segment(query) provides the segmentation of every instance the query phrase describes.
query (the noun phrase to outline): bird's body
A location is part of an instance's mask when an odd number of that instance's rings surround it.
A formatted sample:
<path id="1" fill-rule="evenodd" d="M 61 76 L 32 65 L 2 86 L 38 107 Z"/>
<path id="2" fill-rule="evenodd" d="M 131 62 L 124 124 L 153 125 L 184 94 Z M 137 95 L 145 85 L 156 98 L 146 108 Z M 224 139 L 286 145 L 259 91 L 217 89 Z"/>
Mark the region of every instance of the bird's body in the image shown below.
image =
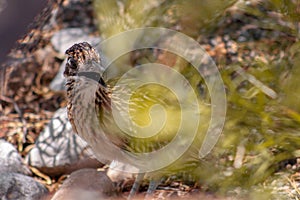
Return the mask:
<path id="1" fill-rule="evenodd" d="M 205 129 L 206 123 L 201 126 L 189 126 L 190 121 L 197 121 L 200 115 L 195 108 L 194 102 L 190 103 L 186 96 L 185 105 L 179 105 L 176 95 L 164 88 L 158 85 L 146 86 L 140 87 L 133 92 L 130 89 L 132 83 L 130 79 L 114 85 L 116 83 L 106 83 L 102 78 L 99 66 L 100 62 L 99 57 L 95 50 L 87 43 L 80 43 L 73 46 L 66 52 L 69 57 L 64 74 L 67 79 L 68 115 L 73 128 L 82 138 L 88 142 L 98 159 L 105 162 L 115 160 L 134 166 L 139 169 L 145 167 L 146 171 L 153 171 L 148 174 L 153 178 L 157 180 L 163 175 L 172 174 L 194 165 L 199 161 L 198 155 L 203 137 L 201 130 Z M 116 123 L 117 118 L 114 116 L 113 109 L 116 109 L 119 117 L 123 118 L 130 116 L 130 120 L 140 127 L 144 127 L 152 123 L 151 130 L 158 130 L 156 135 L 149 137 L 145 137 L 148 132 L 138 128 L 132 127 L 132 123 L 127 123 L 125 119 L 125 130 Z M 176 147 L 172 149 L 169 153 L 159 153 L 154 161 L 151 160 L 150 152 L 158 152 L 166 145 L 175 139 L 178 136 L 179 142 Z M 152 163 L 157 161 L 157 157 L 162 163 L 173 158 L 176 153 L 181 151 L 181 149 L 186 150 L 171 163 L 166 162 L 166 166 L 162 167 L 158 167 L 160 163 Z M 151 109 L 157 104 L 162 105 L 165 109 L 164 114 L 158 109 Z M 126 102 L 123 97 L 130 92 L 130 101 Z M 162 128 L 158 127 L 158 122 L 166 120 Z M 186 128 L 177 135 L 183 122 Z M 190 119 L 181 119 L 182 116 L 190 115 Z M 184 149 L 190 138 L 192 143 Z M 193 137 L 193 132 L 197 133 L 193 139 L 189 137 Z M 146 159 L 140 159 L 142 154 Z M 134 135 L 127 135 L 131 131 Z M 152 165 L 154 170 L 149 170 Z M 152 189 L 158 185 L 154 184 Z"/>
<path id="2" fill-rule="evenodd" d="M 110 99 L 109 97 L 110 93 L 109 89 L 101 82 L 102 78 L 100 76 L 91 78 L 86 74 L 81 74 L 77 70 L 76 73 L 72 71 L 75 66 L 79 67 L 79 65 L 85 65 L 86 60 L 90 60 L 90 65 L 95 65 L 92 72 L 96 74 L 100 75 L 97 65 L 99 62 L 99 58 L 97 54 L 93 55 L 94 60 L 87 59 L 86 55 L 90 55 L 93 49 L 88 46 L 81 45 L 68 49 L 71 56 L 69 61 L 66 68 L 65 73 L 67 80 L 66 84 L 68 101 L 68 117 L 72 125 L 73 130 L 81 137 L 89 143 L 98 159 L 103 162 L 106 162 L 115 156 L 114 151 L 108 151 L 110 145 L 109 142 L 115 140 L 111 140 L 104 134 L 103 129 L 99 122 L 99 117 L 101 114 L 101 120 L 105 121 L 104 117 L 109 116 L 105 112 L 110 112 Z M 99 154 L 96 152 L 107 152 Z"/>

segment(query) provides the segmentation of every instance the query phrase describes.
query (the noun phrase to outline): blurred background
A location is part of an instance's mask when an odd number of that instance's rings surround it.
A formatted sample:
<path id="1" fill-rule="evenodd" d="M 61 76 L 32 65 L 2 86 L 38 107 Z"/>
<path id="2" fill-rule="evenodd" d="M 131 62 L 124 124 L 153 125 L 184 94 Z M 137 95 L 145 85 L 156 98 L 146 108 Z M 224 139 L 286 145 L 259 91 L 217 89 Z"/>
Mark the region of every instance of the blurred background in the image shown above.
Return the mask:
<path id="1" fill-rule="evenodd" d="M 186 173 L 177 170 L 173 179 L 167 179 L 161 186 L 166 186 L 162 191 L 177 192 L 179 197 L 183 191 L 191 194 L 195 191 L 224 196 L 236 197 L 232 199 L 300 199 L 300 86 L 299 82 L 300 70 L 300 0 L 192 0 L 188 1 L 178 0 L 61 0 L 52 2 L 51 11 L 55 10 L 59 14 L 52 18 L 54 24 L 44 23 L 18 46 L 22 51 L 14 50 L 6 67 L 11 73 L 7 78 L 7 91 L 0 96 L 0 137 L 16 147 L 19 154 L 27 160 L 27 164 L 40 170 L 44 174 L 34 173 L 33 177 L 40 181 L 51 194 L 60 186 L 62 178 L 72 170 L 68 167 L 80 163 L 79 159 L 71 162 L 64 169 L 65 158 L 62 164 L 55 161 L 64 156 L 47 151 L 61 148 L 55 137 L 51 138 L 55 143 L 43 139 L 48 137 L 46 130 L 52 130 L 51 120 L 56 118 L 56 112 L 66 106 L 65 88 L 56 91 L 49 87 L 60 68 L 64 68 L 64 56 L 65 46 L 89 39 L 105 39 L 126 30 L 149 26 L 169 28 L 183 33 L 196 40 L 216 63 L 226 88 L 227 104 L 226 122 L 218 143 L 210 154 L 200 162 L 194 161 L 193 170 L 186 164 Z M 0 52 L 0 63 L 16 41 L 24 36 L 34 18 L 46 5 L 46 1 L 0 0 L 0 31 L 2 38 Z M 208 91 L 203 78 L 198 76 L 188 63 L 167 52 L 147 49 L 133 52 L 119 59 L 122 69 L 130 69 L 135 66 L 155 62 L 167 65 L 180 72 L 198 91 L 200 100 L 209 105 Z M 35 164 L 29 158 L 43 158 L 44 154 L 37 156 L 32 149 L 41 141 L 45 142 L 43 151 L 53 163 L 37 160 Z M 176 44 L 171 36 L 158 41 L 149 40 L 155 45 Z M 128 42 L 118 43 L 118 48 Z M 123 190 L 126 195 L 130 187 Z M 67 137 L 61 137 L 63 144 Z M 0 95 L 2 86 L 0 76 Z M 54 136 L 62 133 L 48 134 Z"/>
<path id="2" fill-rule="evenodd" d="M 26 34 L 28 27 L 33 21 L 34 17 L 37 16 L 46 5 L 47 0 L 25 0 L 27 1 L 19 0 L 0 0 L 0 36 L 1 40 L 0 57 L 0 64 L 5 60 L 5 56 L 9 53 L 9 51 L 14 45 L 17 40 L 21 38 Z"/>

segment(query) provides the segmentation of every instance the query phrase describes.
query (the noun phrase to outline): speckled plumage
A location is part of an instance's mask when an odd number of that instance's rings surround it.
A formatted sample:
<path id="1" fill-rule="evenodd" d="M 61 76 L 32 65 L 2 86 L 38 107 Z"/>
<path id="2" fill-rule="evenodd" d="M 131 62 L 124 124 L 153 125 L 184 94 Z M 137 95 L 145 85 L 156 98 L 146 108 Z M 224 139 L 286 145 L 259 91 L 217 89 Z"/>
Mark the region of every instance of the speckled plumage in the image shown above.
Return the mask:
<path id="1" fill-rule="evenodd" d="M 192 104 L 187 100 L 182 108 L 176 104 L 176 97 L 169 93 L 167 89 L 152 85 L 134 93 L 130 89 L 133 80 L 127 78 L 112 87 L 103 80 L 101 76 L 101 63 L 97 53 L 87 42 L 74 45 L 67 50 L 68 60 L 64 74 L 67 79 L 68 115 L 74 130 L 89 144 L 95 153 L 96 157 L 101 161 L 119 161 L 127 165 L 131 165 L 139 169 L 145 167 L 153 161 L 146 154 L 160 150 L 174 139 L 179 127 L 182 112 L 189 113 L 190 119 L 185 119 L 185 123 L 189 123 L 190 120 L 194 120 L 200 116 L 194 108 Z M 150 185 L 148 191 L 153 192 L 157 186 L 161 176 L 170 174 L 196 166 L 199 162 L 198 153 L 199 147 L 201 143 L 201 129 L 197 128 L 198 134 L 193 143 L 180 158 L 173 157 L 177 152 L 176 148 L 169 152 L 164 153 L 158 156 L 162 160 L 168 157 L 175 158 L 173 163 L 158 170 L 151 171 L 147 169 L 148 174 L 153 180 Z M 129 111 L 123 107 L 129 107 L 131 120 L 147 124 L 151 107 L 157 104 L 163 105 L 168 116 L 163 128 L 154 136 L 143 138 L 145 132 L 141 129 L 135 129 L 131 127 L 130 123 L 125 122 L 126 129 L 136 133 L 138 138 L 128 134 L 118 126 L 112 112 L 112 106 L 113 102 L 117 108 L 120 118 L 121 119 L 129 116 L 125 113 Z M 195 131 L 192 127 L 185 126 L 178 148 L 184 146 L 191 132 Z M 162 121 L 161 112 L 152 114 L 151 124 L 154 124 Z M 132 190 L 132 195 L 137 189 L 139 184 L 143 177 L 143 173 L 138 177 Z M 124 94 L 130 94 L 130 101 L 124 103 Z M 145 155 L 144 158 L 138 155 L 137 154 Z"/>
<path id="2" fill-rule="evenodd" d="M 68 102 L 67 106 L 69 119 L 75 132 L 88 142 L 94 149 L 99 160 L 109 160 L 111 155 L 110 153 L 105 154 L 105 150 L 97 146 L 102 143 L 106 143 L 111 142 L 120 146 L 122 146 L 121 139 L 113 138 L 106 138 L 111 136 L 109 135 L 105 135 L 99 119 L 103 119 L 110 116 L 104 112 L 110 112 L 111 102 L 110 96 L 111 90 L 106 85 L 101 76 L 100 61 L 99 56 L 95 49 L 91 47 L 92 46 L 85 42 L 74 45 L 66 51 L 68 58 L 64 74 L 67 79 L 66 85 Z M 97 153 L 97 149 L 102 153 Z"/>

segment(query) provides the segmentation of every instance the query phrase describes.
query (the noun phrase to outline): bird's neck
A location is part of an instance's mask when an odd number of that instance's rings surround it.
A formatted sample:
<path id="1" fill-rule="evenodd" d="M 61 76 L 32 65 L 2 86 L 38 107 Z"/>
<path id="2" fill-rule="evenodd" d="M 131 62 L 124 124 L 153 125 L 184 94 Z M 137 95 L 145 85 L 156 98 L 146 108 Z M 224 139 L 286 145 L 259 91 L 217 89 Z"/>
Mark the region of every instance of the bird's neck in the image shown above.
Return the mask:
<path id="1" fill-rule="evenodd" d="M 77 104 L 79 103 L 83 105 L 81 106 L 90 106 L 94 105 L 99 106 L 103 106 L 107 109 L 110 108 L 110 104 L 111 100 L 110 95 L 110 88 L 107 87 L 105 83 L 101 77 L 98 73 L 90 72 L 82 72 L 78 75 L 80 76 L 69 77 L 67 80 L 66 84 L 68 103 L 71 104 Z"/>
<path id="2" fill-rule="evenodd" d="M 92 115 L 96 116 L 96 119 L 101 114 L 103 110 L 109 111 L 110 107 L 110 103 L 109 90 L 105 87 L 97 82 L 89 78 L 80 76 L 76 76 L 72 77 L 68 77 L 66 84 L 67 92 L 68 106 L 68 112 L 69 120 L 75 128 L 77 123 L 81 120 L 89 120 Z M 81 132 L 78 129 L 77 132 Z"/>

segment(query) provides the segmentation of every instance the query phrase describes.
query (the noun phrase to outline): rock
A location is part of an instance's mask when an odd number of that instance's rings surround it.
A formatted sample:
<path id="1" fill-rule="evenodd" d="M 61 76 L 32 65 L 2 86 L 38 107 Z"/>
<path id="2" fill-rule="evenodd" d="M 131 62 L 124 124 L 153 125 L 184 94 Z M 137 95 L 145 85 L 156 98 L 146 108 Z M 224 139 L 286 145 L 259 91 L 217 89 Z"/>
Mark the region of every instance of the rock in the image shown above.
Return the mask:
<path id="1" fill-rule="evenodd" d="M 82 169 L 72 173 L 64 182 L 58 191 L 54 195 L 51 200 L 86 200 L 86 199 L 90 200 L 109 199 L 113 199 L 117 197 L 117 194 L 115 186 L 105 173 L 105 172 L 98 171 L 94 169 Z"/>
<path id="2" fill-rule="evenodd" d="M 66 63 L 66 59 L 65 59 L 60 66 L 59 70 L 55 77 L 51 82 L 49 86 L 50 89 L 56 91 L 66 90 L 65 89 L 66 79 L 65 79 L 63 74 L 65 67 Z"/>
<path id="3" fill-rule="evenodd" d="M 81 168 L 89 167 L 93 168 L 102 166 L 102 164 L 97 161 L 93 155 L 93 153 L 85 141 L 81 139 L 78 135 L 74 134 L 71 125 L 69 121 L 68 121 L 66 108 L 60 108 L 54 115 L 52 119 L 44 130 L 39 136 L 36 141 L 35 146 L 28 154 L 26 157 L 26 162 L 30 165 L 35 167 L 49 175 L 58 175 L 67 173 L 71 173 L 71 172 Z"/>
<path id="4" fill-rule="evenodd" d="M 123 163 L 115 160 L 114 159 L 111 163 L 109 168 L 108 169 L 107 174 L 112 181 L 115 182 L 121 182 L 125 180 L 132 179 L 134 178 L 134 174 L 136 174 L 139 172 L 138 169 L 133 166 L 126 164 Z"/>
<path id="5" fill-rule="evenodd" d="M 32 178 L 18 173 L 9 173 L 3 172 L 5 173 L 0 173 L 0 199 L 27 200 L 38 200 L 42 199 L 42 197 L 46 196 L 48 192 L 46 188 L 41 184 L 36 181 Z"/>
<path id="6" fill-rule="evenodd" d="M 75 43 L 83 42 L 87 42 L 94 46 L 98 44 L 101 40 L 99 37 L 89 36 L 90 30 L 85 30 L 81 28 L 66 28 L 57 32 L 52 36 L 51 41 L 51 42 L 55 49 L 56 50 L 60 53 L 64 55 L 66 50 L 70 47 Z"/>
<path id="7" fill-rule="evenodd" d="M 28 175 L 32 174 L 31 173 L 28 167 L 24 164 L 22 159 L 20 155 L 14 146 L 8 142 L 7 142 L 4 140 L 0 140 L 0 173 L 3 172 L 13 172 L 20 173 Z"/>

